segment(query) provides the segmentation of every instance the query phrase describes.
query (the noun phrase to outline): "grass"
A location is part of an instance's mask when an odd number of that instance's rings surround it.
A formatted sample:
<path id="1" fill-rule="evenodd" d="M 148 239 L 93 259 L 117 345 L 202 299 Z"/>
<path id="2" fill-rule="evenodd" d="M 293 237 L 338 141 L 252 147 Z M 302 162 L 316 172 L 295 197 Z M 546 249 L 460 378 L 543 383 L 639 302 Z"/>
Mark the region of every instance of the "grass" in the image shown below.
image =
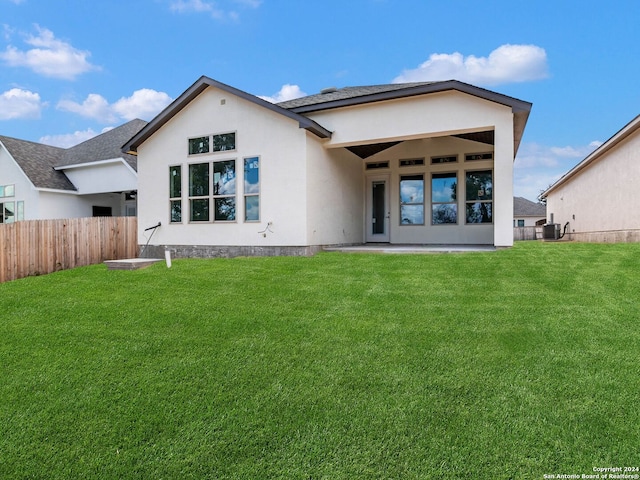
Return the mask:
<path id="1" fill-rule="evenodd" d="M 508 250 L 489 253 L 426 255 L 380 255 L 325 253 L 309 258 L 243 258 L 224 260 L 175 260 L 170 271 L 162 264 L 134 272 L 108 271 L 101 264 L 0 285 L 0 478 L 166 479 L 213 478 L 256 479 L 543 478 L 543 474 L 592 474 L 594 467 L 639 466 L 637 447 L 640 443 L 640 302 L 640 245 L 552 244 L 523 242 Z"/>

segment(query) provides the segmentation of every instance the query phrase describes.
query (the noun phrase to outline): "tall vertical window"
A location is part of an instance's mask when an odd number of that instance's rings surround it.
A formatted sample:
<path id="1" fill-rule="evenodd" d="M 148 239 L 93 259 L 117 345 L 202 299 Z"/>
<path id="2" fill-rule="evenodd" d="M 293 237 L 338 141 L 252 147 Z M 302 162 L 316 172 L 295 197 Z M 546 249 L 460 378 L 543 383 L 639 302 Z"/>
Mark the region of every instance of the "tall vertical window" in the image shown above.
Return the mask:
<path id="1" fill-rule="evenodd" d="M 170 209 L 170 223 L 178 223 L 182 222 L 182 189 L 181 166 L 169 166 L 169 187 Z"/>
<path id="2" fill-rule="evenodd" d="M 449 224 L 453 224 L 457 223 L 457 178 L 456 173 L 434 173 L 432 176 L 431 190 L 432 212 L 432 225 Z"/>
<path id="3" fill-rule="evenodd" d="M 232 221 L 236 219 L 236 160 L 213 162 L 214 177 L 213 182 L 214 210 L 214 220 L 219 221 Z"/>
<path id="4" fill-rule="evenodd" d="M 209 179 L 210 175 L 208 162 L 199 164 L 193 164 L 189 165 L 189 187 L 190 221 L 195 222 L 209 221 L 209 210 L 210 206 L 209 191 Z"/>
<path id="5" fill-rule="evenodd" d="M 245 221 L 259 221 L 260 217 L 259 198 L 260 189 L 259 178 L 259 157 L 244 158 L 244 185 Z"/>
<path id="6" fill-rule="evenodd" d="M 24 220 L 24 201 L 17 201 L 17 212 L 16 219 L 17 221 L 21 221 Z"/>
<path id="7" fill-rule="evenodd" d="M 423 175 L 404 175 L 400 177 L 400 216 L 402 225 L 420 225 L 424 224 L 424 179 Z"/>
<path id="8" fill-rule="evenodd" d="M 466 172 L 465 186 L 466 188 L 466 223 L 492 223 L 492 189 L 493 187 L 491 170 L 484 170 L 480 171 L 472 171 Z"/>
<path id="9" fill-rule="evenodd" d="M 0 204 L 0 223 L 13 223 L 15 220 L 15 202 L 5 202 Z"/>

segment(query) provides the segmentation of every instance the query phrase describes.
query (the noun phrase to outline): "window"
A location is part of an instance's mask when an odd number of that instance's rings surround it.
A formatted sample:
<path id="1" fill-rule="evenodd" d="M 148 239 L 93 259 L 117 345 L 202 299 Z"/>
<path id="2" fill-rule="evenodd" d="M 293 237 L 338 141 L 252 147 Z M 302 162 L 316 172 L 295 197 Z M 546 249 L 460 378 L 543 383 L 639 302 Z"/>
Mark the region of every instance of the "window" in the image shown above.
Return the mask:
<path id="1" fill-rule="evenodd" d="M 5 197 L 11 197 L 15 196 L 15 186 L 13 185 L 0 185 L 0 198 Z"/>
<path id="2" fill-rule="evenodd" d="M 518 219 L 517 222 L 517 226 L 520 227 L 524 227 L 525 225 L 525 220 L 523 219 Z"/>
<path id="3" fill-rule="evenodd" d="M 432 157 L 431 160 L 431 164 L 457 163 L 458 159 L 457 155 L 450 155 L 446 156 L 440 156 Z"/>
<path id="4" fill-rule="evenodd" d="M 208 136 L 200 137 L 189 139 L 188 143 L 189 147 L 189 155 L 200 154 L 205 153 L 209 153 L 210 149 L 209 138 Z"/>
<path id="5" fill-rule="evenodd" d="M 213 135 L 213 152 L 225 151 L 236 150 L 236 136 L 234 132 L 229 133 Z"/>
<path id="6" fill-rule="evenodd" d="M 208 162 L 199 164 L 193 164 L 189 165 L 189 187 L 190 221 L 195 222 L 209 221 L 209 177 L 210 175 Z"/>
<path id="7" fill-rule="evenodd" d="M 259 200 L 260 187 L 259 180 L 259 158 L 257 157 L 244 158 L 244 177 L 245 221 L 259 221 L 260 217 Z"/>
<path id="8" fill-rule="evenodd" d="M 431 222 L 433 225 L 450 224 L 457 224 L 457 177 L 456 173 L 434 173 L 432 176 L 431 191 L 432 213 L 432 218 Z"/>
<path id="9" fill-rule="evenodd" d="M 15 220 L 15 202 L 5 202 L 0 204 L 0 223 L 13 223 Z"/>
<path id="10" fill-rule="evenodd" d="M 17 215 L 16 219 L 17 221 L 21 221 L 24 220 L 24 201 L 18 201 L 17 204 Z"/>
<path id="11" fill-rule="evenodd" d="M 181 189 L 182 185 L 181 174 L 181 166 L 169 166 L 169 187 L 170 209 L 170 223 L 182 223 L 182 193 Z"/>
<path id="12" fill-rule="evenodd" d="M 408 159 L 400 160 L 399 163 L 400 167 L 413 166 L 424 165 L 424 161 L 423 157 L 418 159 Z"/>
<path id="13" fill-rule="evenodd" d="M 424 179 L 423 175 L 405 175 L 400 177 L 400 216 L 402 225 L 424 225 Z"/>
<path id="14" fill-rule="evenodd" d="M 389 162 L 387 161 L 382 161 L 384 162 L 379 162 L 367 163 L 366 165 L 366 169 L 368 170 L 375 169 L 388 168 L 389 166 Z"/>
<path id="15" fill-rule="evenodd" d="M 213 192 L 215 209 L 214 216 L 214 220 L 219 221 L 231 221 L 236 219 L 236 160 L 213 162 L 214 176 Z"/>
<path id="16" fill-rule="evenodd" d="M 491 153 L 478 153 L 476 154 L 466 154 L 465 157 L 465 161 L 487 160 L 492 160 L 493 158 L 493 154 Z"/>
<path id="17" fill-rule="evenodd" d="M 466 223 L 492 223 L 492 170 L 484 170 L 482 171 L 472 171 L 466 173 Z"/>

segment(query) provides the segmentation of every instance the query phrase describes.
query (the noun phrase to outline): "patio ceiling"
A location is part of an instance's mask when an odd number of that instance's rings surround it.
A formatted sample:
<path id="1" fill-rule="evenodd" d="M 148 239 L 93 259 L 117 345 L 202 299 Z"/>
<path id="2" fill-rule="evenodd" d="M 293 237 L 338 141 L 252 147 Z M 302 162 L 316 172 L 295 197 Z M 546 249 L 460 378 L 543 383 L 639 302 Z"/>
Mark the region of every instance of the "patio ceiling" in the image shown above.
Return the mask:
<path id="1" fill-rule="evenodd" d="M 365 159 L 401 143 L 399 140 L 394 142 L 389 142 L 355 146 L 345 147 L 350 151 L 362 159 Z M 493 130 L 488 131 L 475 132 L 453 135 L 454 137 L 490 145 L 494 145 L 495 135 Z"/>

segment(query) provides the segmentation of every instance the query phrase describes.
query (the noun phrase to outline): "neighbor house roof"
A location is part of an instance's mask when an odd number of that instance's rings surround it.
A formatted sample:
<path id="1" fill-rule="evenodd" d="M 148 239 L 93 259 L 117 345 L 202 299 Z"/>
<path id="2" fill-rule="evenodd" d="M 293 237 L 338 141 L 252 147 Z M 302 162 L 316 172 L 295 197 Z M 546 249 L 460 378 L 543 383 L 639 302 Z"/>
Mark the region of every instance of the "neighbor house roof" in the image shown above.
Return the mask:
<path id="1" fill-rule="evenodd" d="M 514 217 L 532 216 L 533 217 L 546 217 L 546 206 L 540 203 L 533 202 L 525 198 L 521 197 L 514 197 Z"/>
<path id="2" fill-rule="evenodd" d="M 76 188 L 63 172 L 64 168 L 74 165 L 92 163 L 110 159 L 123 158 L 135 171 L 137 167 L 137 157 L 122 153 L 121 146 L 148 123 L 144 121 L 136 119 L 70 148 L 61 148 L 4 136 L 0 136 L 0 140 L 18 165 L 36 188 L 75 191 Z"/>
<path id="3" fill-rule="evenodd" d="M 545 197 L 554 190 L 573 179 L 575 176 L 595 162 L 601 159 L 608 152 L 637 131 L 640 131 L 640 114 L 631 121 L 599 147 L 590 154 L 570 170 L 540 195 Z"/>
<path id="4" fill-rule="evenodd" d="M 514 152 L 517 152 L 531 108 L 531 103 L 454 80 L 435 82 L 424 82 L 324 89 L 321 93 L 274 104 L 250 94 L 203 76 L 145 127 L 123 147 L 123 151 L 135 152 L 140 145 L 201 93 L 210 86 L 221 89 L 298 121 L 300 126 L 323 138 L 331 138 L 331 132 L 304 115 L 308 113 L 342 107 L 441 92 L 455 90 L 507 106 L 511 107 L 514 114 Z"/>

